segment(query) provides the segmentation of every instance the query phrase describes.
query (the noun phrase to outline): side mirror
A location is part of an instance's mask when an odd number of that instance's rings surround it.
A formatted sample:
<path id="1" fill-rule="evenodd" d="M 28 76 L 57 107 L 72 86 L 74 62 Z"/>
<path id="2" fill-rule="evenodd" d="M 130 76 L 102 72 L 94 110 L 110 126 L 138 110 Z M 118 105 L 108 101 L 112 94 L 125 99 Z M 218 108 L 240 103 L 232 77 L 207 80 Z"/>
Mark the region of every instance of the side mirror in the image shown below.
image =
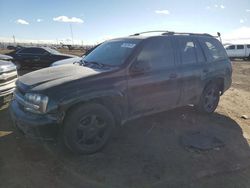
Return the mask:
<path id="1" fill-rule="evenodd" d="M 149 63 L 149 62 L 141 60 L 135 62 L 134 63 L 131 68 L 131 72 L 137 74 L 144 73 L 150 70 L 151 68 L 150 64 Z"/>

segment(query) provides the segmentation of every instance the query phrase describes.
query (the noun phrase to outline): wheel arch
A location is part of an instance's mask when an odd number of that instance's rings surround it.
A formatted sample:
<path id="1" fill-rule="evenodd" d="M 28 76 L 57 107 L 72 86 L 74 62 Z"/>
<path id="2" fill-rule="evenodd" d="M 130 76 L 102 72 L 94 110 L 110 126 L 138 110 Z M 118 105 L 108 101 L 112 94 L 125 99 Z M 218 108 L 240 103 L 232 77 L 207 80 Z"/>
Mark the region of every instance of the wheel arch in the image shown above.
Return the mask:
<path id="1" fill-rule="evenodd" d="M 60 108 L 63 113 L 64 113 L 63 122 L 66 119 L 68 114 L 75 108 L 81 105 L 87 104 L 90 103 L 95 103 L 103 105 L 106 109 L 110 111 L 114 117 L 116 125 L 118 125 L 121 123 L 123 115 L 123 104 L 120 103 L 120 101 L 127 101 L 123 99 L 125 98 L 124 97 L 121 93 L 115 92 L 107 92 L 110 94 L 106 95 L 102 94 L 103 95 L 95 95 L 82 97 L 70 102 L 66 105 L 62 105 L 64 106 Z"/>
<path id="2" fill-rule="evenodd" d="M 206 87 L 211 84 L 215 84 L 218 85 L 219 90 L 221 95 L 223 94 L 224 90 L 224 78 L 220 77 L 217 77 L 213 79 L 207 81 L 203 89 L 204 91 Z"/>

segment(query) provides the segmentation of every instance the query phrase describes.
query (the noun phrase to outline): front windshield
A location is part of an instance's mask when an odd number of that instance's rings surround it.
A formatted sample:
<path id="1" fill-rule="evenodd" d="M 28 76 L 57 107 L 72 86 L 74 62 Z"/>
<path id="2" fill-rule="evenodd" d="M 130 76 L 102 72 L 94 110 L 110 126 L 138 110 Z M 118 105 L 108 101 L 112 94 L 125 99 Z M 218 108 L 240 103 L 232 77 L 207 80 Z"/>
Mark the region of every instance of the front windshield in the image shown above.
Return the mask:
<path id="1" fill-rule="evenodd" d="M 136 46 L 138 45 L 141 40 L 139 39 L 132 39 L 130 40 L 117 40 L 109 41 L 104 43 L 99 46 L 84 58 L 84 61 L 89 62 L 96 62 L 105 65 L 114 66 L 118 66 L 124 63 L 124 62 L 128 57 Z"/>
<path id="2" fill-rule="evenodd" d="M 52 54 L 59 54 L 61 53 L 56 50 L 52 49 L 48 47 L 45 48 L 45 49 Z"/>

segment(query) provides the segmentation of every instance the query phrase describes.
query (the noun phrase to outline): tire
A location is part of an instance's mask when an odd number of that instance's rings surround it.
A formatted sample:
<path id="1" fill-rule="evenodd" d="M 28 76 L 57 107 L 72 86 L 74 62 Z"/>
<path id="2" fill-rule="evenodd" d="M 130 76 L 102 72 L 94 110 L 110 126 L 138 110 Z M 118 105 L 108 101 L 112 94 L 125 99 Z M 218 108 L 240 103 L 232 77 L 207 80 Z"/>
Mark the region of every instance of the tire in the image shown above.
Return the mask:
<path id="1" fill-rule="evenodd" d="M 218 105 L 220 97 L 220 91 L 218 85 L 215 83 L 211 83 L 206 86 L 200 98 L 199 104 L 197 106 L 198 111 L 203 112 L 201 113 L 209 114 L 213 113 L 216 109 Z"/>
<path id="2" fill-rule="evenodd" d="M 82 154 L 91 154 L 96 152 L 103 148 L 112 134 L 112 131 L 114 127 L 114 119 L 112 114 L 103 106 L 99 104 L 86 104 L 77 107 L 66 117 L 62 133 L 63 133 L 63 137 L 64 143 L 68 149 L 75 153 Z"/>

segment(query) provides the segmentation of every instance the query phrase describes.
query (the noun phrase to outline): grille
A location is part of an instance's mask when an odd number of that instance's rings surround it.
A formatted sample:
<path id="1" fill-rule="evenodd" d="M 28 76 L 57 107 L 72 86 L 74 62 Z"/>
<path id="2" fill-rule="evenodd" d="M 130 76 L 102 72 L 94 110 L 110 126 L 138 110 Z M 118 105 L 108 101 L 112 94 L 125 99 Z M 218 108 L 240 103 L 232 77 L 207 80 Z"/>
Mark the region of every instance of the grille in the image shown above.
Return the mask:
<path id="1" fill-rule="evenodd" d="M 15 87 L 15 82 L 17 79 L 17 72 L 15 71 L 8 71 L 10 72 L 5 72 L 0 74 L 0 96 L 4 96 L 10 94 L 14 91 Z"/>

